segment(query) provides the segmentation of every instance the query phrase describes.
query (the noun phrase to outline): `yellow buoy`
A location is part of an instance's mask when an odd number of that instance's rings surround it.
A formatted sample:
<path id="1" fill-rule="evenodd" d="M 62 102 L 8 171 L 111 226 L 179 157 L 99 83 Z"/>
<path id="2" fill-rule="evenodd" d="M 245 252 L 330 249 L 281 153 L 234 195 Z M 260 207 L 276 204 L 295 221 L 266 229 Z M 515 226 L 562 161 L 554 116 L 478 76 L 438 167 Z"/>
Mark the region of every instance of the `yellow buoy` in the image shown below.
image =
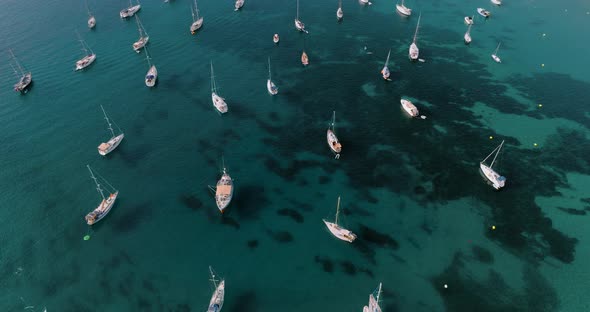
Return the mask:
<path id="1" fill-rule="evenodd" d="M 534 143 L 535 148 L 538 144 L 536 143 Z"/>
<path id="2" fill-rule="evenodd" d="M 494 225 L 492 225 L 491 229 L 494 230 L 496 229 L 496 226 Z"/>
<path id="3" fill-rule="evenodd" d="M 493 136 L 489 136 L 490 141 L 492 138 L 493 140 Z"/>
<path id="4" fill-rule="evenodd" d="M 542 104 L 538 104 L 538 106 L 539 108 L 543 106 Z"/>

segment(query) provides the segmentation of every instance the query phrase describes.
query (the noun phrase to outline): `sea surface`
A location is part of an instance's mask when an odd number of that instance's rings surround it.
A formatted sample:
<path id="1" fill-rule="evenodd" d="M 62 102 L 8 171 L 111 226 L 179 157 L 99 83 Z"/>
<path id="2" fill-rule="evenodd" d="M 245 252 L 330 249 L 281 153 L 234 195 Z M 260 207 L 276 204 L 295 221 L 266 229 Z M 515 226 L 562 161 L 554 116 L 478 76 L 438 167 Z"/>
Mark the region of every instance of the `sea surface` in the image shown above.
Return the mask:
<path id="1" fill-rule="evenodd" d="M 148 67 L 145 52 L 135 53 L 130 45 L 139 37 L 135 20 L 118 18 L 127 1 L 88 1 L 88 5 L 98 21 L 95 30 L 88 30 L 86 4 L 82 1 L 0 0 L 0 175 L 0 311 L 206 311 L 212 292 L 209 265 L 226 281 L 224 312 L 362 311 L 372 293 L 382 282 L 381 306 L 385 312 L 492 311 L 590 311 L 590 156 L 590 40 L 590 1 L 507 0 L 498 8 L 487 0 L 441 1 L 407 0 L 413 16 L 404 18 L 395 12 L 395 0 L 374 0 L 372 6 L 362 6 L 355 0 L 343 0 L 344 21 L 336 22 L 337 0 L 300 0 L 300 15 L 309 33 L 298 33 L 293 26 L 296 0 L 247 0 L 242 10 L 234 13 L 232 0 L 199 0 L 198 7 L 205 26 L 191 36 L 190 0 L 144 1 L 138 14 L 150 38 L 148 52 L 159 73 L 157 86 L 151 90 L 143 84 Z M 86 168 L 87 164 L 121 192 L 110 214 L 90 228 L 83 217 L 101 202 Z M 235 182 L 234 200 L 224 214 L 220 214 L 208 186 L 215 185 L 224 163 Z M 506 141 L 493 167 L 508 178 L 505 188 L 496 192 L 479 174 L 479 164 L 502 140 Z M 104 158 L 97 153 L 97 146 L 110 138 L 100 105 L 126 134 L 121 146 Z M 8 63 L 10 47 L 35 80 L 27 95 L 11 90 L 17 79 Z M 340 224 L 359 235 L 353 244 L 335 239 L 321 221 L 334 219 L 338 195 L 341 199 Z M 98 60 L 84 71 L 73 72 L 75 61 L 82 57 L 76 31 L 96 53 Z M 212 61 L 219 93 L 229 104 L 229 113 L 220 116 L 211 104 L 210 68 Z M 336 132 L 344 148 L 340 159 L 335 159 L 324 139 L 334 111 Z M 423 62 L 409 62 L 407 54 L 420 12 L 421 20 L 417 41 Z M 400 97 L 411 99 L 427 119 L 409 119 L 400 107 Z M 266 90 L 269 56 L 279 94 L 271 97 Z M 463 44 L 466 16 L 475 15 L 470 46 Z M 391 48 L 391 81 L 384 81 L 379 73 Z M 500 41 L 501 65 L 489 57 Z M 477 6 L 493 12 L 487 20 L 477 15 Z M 311 64 L 303 68 L 299 57 L 305 49 Z M 274 32 L 282 38 L 277 46 L 271 42 Z"/>

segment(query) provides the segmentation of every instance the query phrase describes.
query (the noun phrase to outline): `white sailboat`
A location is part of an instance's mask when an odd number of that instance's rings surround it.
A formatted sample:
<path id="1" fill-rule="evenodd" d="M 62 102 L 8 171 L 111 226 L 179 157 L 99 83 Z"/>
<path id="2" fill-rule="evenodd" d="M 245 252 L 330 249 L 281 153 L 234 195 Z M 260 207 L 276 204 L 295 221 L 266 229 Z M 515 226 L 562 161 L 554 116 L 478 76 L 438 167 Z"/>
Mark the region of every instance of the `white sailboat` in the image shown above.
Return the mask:
<path id="1" fill-rule="evenodd" d="M 470 25 L 474 24 L 474 20 L 472 15 L 472 17 L 468 16 L 465 16 L 464 19 L 464 21 L 466 25 Z"/>
<path id="2" fill-rule="evenodd" d="M 76 62 L 75 72 L 76 71 L 81 70 L 87 67 L 92 64 L 95 60 L 96 56 L 91 49 L 85 42 L 78 34 L 80 43 L 81 43 L 82 48 L 85 52 L 85 56 L 81 59 Z"/>
<path id="3" fill-rule="evenodd" d="M 267 89 L 270 95 L 276 95 L 278 92 L 278 88 L 274 83 L 271 78 L 271 73 L 270 56 L 268 59 L 268 67 L 269 75 L 267 81 Z"/>
<path id="4" fill-rule="evenodd" d="M 212 61 L 211 62 L 211 92 L 213 106 L 220 112 L 218 113 L 226 113 L 228 110 L 228 106 L 226 102 L 225 103 L 225 99 L 219 96 L 217 90 L 216 85 L 213 68 Z"/>
<path id="5" fill-rule="evenodd" d="M 378 289 L 369 296 L 369 301 L 368 305 L 363 307 L 363 312 L 381 312 L 382 310 L 379 304 L 381 292 L 382 292 L 382 283 L 380 283 Z M 375 297 L 375 293 L 376 291 L 376 295 Z"/>
<path id="6" fill-rule="evenodd" d="M 301 61 L 304 66 L 307 66 L 309 63 L 309 59 L 307 53 L 303 50 L 301 57 Z"/>
<path id="7" fill-rule="evenodd" d="M 94 16 L 92 14 L 88 6 L 88 2 L 86 0 L 86 5 L 88 13 L 89 18 L 88 19 L 87 24 L 90 29 L 92 29 L 94 28 L 96 24 L 96 20 Z"/>
<path id="8" fill-rule="evenodd" d="M 335 133 L 335 110 L 333 113 L 333 117 L 332 122 L 327 130 L 327 142 L 331 150 L 336 154 L 334 158 L 339 159 L 341 150 L 342 150 L 342 146 L 337 137 Z"/>
<path id="9" fill-rule="evenodd" d="M 245 1 L 243 0 L 236 0 L 235 3 L 235 7 L 234 11 L 236 11 L 240 10 L 243 6 Z"/>
<path id="10" fill-rule="evenodd" d="M 106 142 L 101 143 L 98 147 L 98 153 L 103 156 L 108 154 L 118 147 L 124 138 L 124 134 L 118 126 L 117 127 L 120 133 L 119 135 L 115 135 L 112 125 L 102 105 L 101 106 L 102 110 L 109 129 L 111 134 L 111 138 Z"/>
<path id="11" fill-rule="evenodd" d="M 18 61 L 16 57 L 11 49 L 9 49 L 10 54 L 16 66 L 16 68 L 11 64 L 12 67 L 15 74 L 19 80 L 14 86 L 14 90 L 22 93 L 26 93 L 28 88 L 32 81 L 32 76 L 31 72 L 26 72 Z"/>
<path id="12" fill-rule="evenodd" d="M 210 301 L 207 312 L 220 312 L 223 306 L 224 300 L 225 286 L 225 282 L 223 278 L 218 285 L 216 280 L 215 275 L 210 265 L 209 269 L 211 276 L 211 280 L 213 283 L 215 289 Z"/>
<path id="13" fill-rule="evenodd" d="M 410 16 L 412 12 L 413 11 L 409 8 L 405 6 L 405 0 L 402 0 L 401 4 L 396 4 L 396 10 L 401 14 L 406 16 Z"/>
<path id="14" fill-rule="evenodd" d="M 142 48 L 146 46 L 149 41 L 149 36 L 145 30 L 138 16 L 136 16 L 136 21 L 138 26 L 139 38 L 136 42 L 134 42 L 132 46 L 134 50 L 136 53 L 140 53 Z"/>
<path id="15" fill-rule="evenodd" d="M 486 18 L 490 16 L 491 14 L 492 13 L 482 8 L 477 8 L 477 12 L 482 16 Z"/>
<path id="16" fill-rule="evenodd" d="M 468 27 L 468 28 L 465 34 L 464 35 L 464 40 L 466 44 L 470 44 L 472 40 L 470 33 L 470 30 L 472 25 L 471 23 Z"/>
<path id="17" fill-rule="evenodd" d="M 198 30 L 202 27 L 203 23 L 203 17 L 199 17 L 199 11 L 197 5 L 197 1 L 195 0 L 194 3 L 194 9 L 191 5 L 191 10 L 193 21 L 193 22 L 190 27 L 191 34 L 195 34 L 197 30 Z"/>
<path id="18" fill-rule="evenodd" d="M 491 0 L 492 3 L 499 6 L 503 3 L 502 2 L 501 0 Z"/>
<path id="19" fill-rule="evenodd" d="M 308 33 L 307 29 L 306 31 L 305 28 L 305 24 L 299 20 L 299 0 L 297 0 L 297 12 L 296 17 L 294 21 L 295 26 L 298 31 Z"/>
<path id="20" fill-rule="evenodd" d="M 223 170 L 221 178 L 217 182 L 215 189 L 211 187 L 210 188 L 215 191 L 216 204 L 221 213 L 225 212 L 224 211 L 230 203 L 233 197 L 233 181 L 227 171 L 223 161 Z"/>
<path id="21" fill-rule="evenodd" d="M 276 44 L 278 44 L 280 39 L 278 34 L 275 33 L 273 36 L 273 42 Z"/>
<path id="22" fill-rule="evenodd" d="M 139 4 L 139 0 L 137 1 L 138 3 L 136 6 L 132 5 L 131 0 L 129 0 L 129 7 L 124 9 L 120 11 L 120 17 L 123 18 L 131 17 L 141 9 L 141 5 Z"/>
<path id="23" fill-rule="evenodd" d="M 417 117 L 419 114 L 419 112 L 416 106 L 410 101 L 402 98 L 400 102 L 401 102 L 401 105 L 405 112 L 409 114 L 412 117 Z"/>
<path id="24" fill-rule="evenodd" d="M 501 43 L 499 43 L 493 54 L 491 56 L 494 61 L 498 63 L 501 63 L 501 59 L 500 58 L 497 54 Z"/>
<path id="25" fill-rule="evenodd" d="M 343 18 L 342 1 L 343 0 L 339 0 L 339 4 L 336 14 L 338 22 L 339 20 L 340 22 Z"/>
<path id="26" fill-rule="evenodd" d="M 360 3 L 366 5 L 372 5 L 372 3 L 368 0 L 359 0 Z"/>
<path id="27" fill-rule="evenodd" d="M 386 80 L 390 81 L 389 76 L 390 78 L 390 72 L 388 68 L 388 64 L 390 56 L 391 48 L 388 53 L 386 61 L 384 66 L 382 70 L 381 71 L 382 76 L 384 80 Z"/>
<path id="28" fill-rule="evenodd" d="M 417 36 L 420 22 L 421 17 L 421 13 L 419 16 L 419 17 L 412 43 L 409 48 L 409 58 L 414 61 L 415 60 L 417 60 L 419 56 L 419 49 L 416 43 Z"/>
<path id="29" fill-rule="evenodd" d="M 334 223 L 328 221 L 324 219 L 323 220 L 323 221 L 331 233 L 336 237 L 341 240 L 347 241 L 348 242 L 352 242 L 356 239 L 356 235 L 349 230 L 342 228 L 339 224 L 338 226 L 338 221 L 340 202 L 340 197 L 339 195 L 338 200 L 336 214 Z"/>
<path id="30" fill-rule="evenodd" d="M 480 167 L 481 171 L 487 179 L 491 182 L 493 187 L 497 190 L 505 186 L 506 178 L 497 173 L 493 168 L 494 163 L 504 143 L 504 139 L 500 145 L 493 150 L 485 159 L 480 162 Z M 495 154 L 493 160 L 489 166 L 484 163 L 494 152 Z"/>
<path id="31" fill-rule="evenodd" d="M 114 204 L 119 192 L 103 178 L 99 174 L 99 176 L 105 183 L 108 188 L 110 188 L 106 190 L 110 193 L 108 197 L 105 197 L 101 185 L 98 181 L 89 165 L 86 166 L 90 172 L 91 177 L 94 181 L 96 185 L 96 189 L 100 195 L 102 199 L 101 203 L 91 212 L 86 215 L 85 219 L 88 225 L 92 225 L 96 223 L 105 217 L 109 213 L 111 209 Z"/>
<path id="32" fill-rule="evenodd" d="M 154 87 L 157 81 L 157 78 L 158 74 L 157 69 L 155 65 L 151 64 L 150 59 L 148 52 L 147 47 L 143 47 L 146 53 L 146 58 L 148 63 L 149 69 L 145 77 L 145 83 L 147 87 Z"/>

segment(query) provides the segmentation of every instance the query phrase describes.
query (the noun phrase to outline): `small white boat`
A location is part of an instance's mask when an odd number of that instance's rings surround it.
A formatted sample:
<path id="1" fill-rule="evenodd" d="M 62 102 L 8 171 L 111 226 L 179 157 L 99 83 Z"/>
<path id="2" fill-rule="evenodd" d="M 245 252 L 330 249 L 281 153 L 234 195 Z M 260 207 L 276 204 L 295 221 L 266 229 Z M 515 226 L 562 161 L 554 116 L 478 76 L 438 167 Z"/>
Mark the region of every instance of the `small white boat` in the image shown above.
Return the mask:
<path id="1" fill-rule="evenodd" d="M 308 56 L 305 51 L 303 51 L 301 57 L 301 61 L 304 66 L 306 66 L 310 63 L 309 62 Z"/>
<path id="2" fill-rule="evenodd" d="M 27 88 L 28 88 L 32 81 L 32 73 L 30 72 L 26 72 L 18 61 L 11 49 L 9 49 L 12 59 L 15 63 L 16 67 L 11 64 L 13 63 L 10 64 L 12 67 L 15 74 L 19 79 L 17 83 L 15 84 L 14 85 L 14 90 L 18 92 L 25 93 L 27 92 Z"/>
<path id="3" fill-rule="evenodd" d="M 141 6 L 138 0 L 138 4 L 134 6 L 132 5 L 131 0 L 129 2 L 129 4 L 130 6 L 120 11 L 120 17 L 123 18 L 131 17 L 141 9 Z"/>
<path id="4" fill-rule="evenodd" d="M 211 62 L 211 87 L 212 101 L 213 105 L 217 110 L 218 112 L 223 114 L 228 112 L 228 106 L 226 102 L 225 103 L 225 99 L 218 95 L 215 81 L 213 68 L 212 61 Z"/>
<path id="5" fill-rule="evenodd" d="M 487 16 L 488 18 L 491 14 L 492 13 L 482 8 L 477 8 L 477 12 L 482 16 L 487 18 Z"/>
<path id="6" fill-rule="evenodd" d="M 503 3 L 502 2 L 501 0 L 491 0 L 492 3 L 499 6 Z"/>
<path id="7" fill-rule="evenodd" d="M 238 11 L 239 10 L 243 7 L 244 3 L 244 0 L 236 0 L 235 3 L 235 7 L 234 11 Z"/>
<path id="8" fill-rule="evenodd" d="M 224 301 L 225 285 L 225 281 L 222 279 L 220 283 L 218 284 L 211 266 L 209 268 L 211 276 L 211 280 L 213 283 L 215 289 L 210 301 L 207 312 L 220 312 L 223 306 Z"/>
<path id="9" fill-rule="evenodd" d="M 76 71 L 81 70 L 87 67 L 92 64 L 95 60 L 96 56 L 90 48 L 85 42 L 85 41 L 80 38 L 79 40 L 82 46 L 82 48 L 85 52 L 85 56 L 81 59 L 76 62 L 76 66 L 75 69 Z"/>
<path id="10" fill-rule="evenodd" d="M 101 143 L 98 147 L 98 153 L 103 156 L 108 154 L 118 147 L 124 138 L 124 133 L 119 129 L 120 135 L 115 135 L 112 125 L 102 105 L 101 106 L 102 110 L 109 129 L 111 133 L 111 138 L 106 142 Z"/>
<path id="11" fill-rule="evenodd" d="M 470 30 L 472 25 L 469 25 L 467 30 L 465 34 L 464 35 L 464 41 L 466 44 L 470 44 L 472 40 L 470 33 Z"/>
<path id="12" fill-rule="evenodd" d="M 359 0 L 360 3 L 364 5 L 372 5 L 372 3 L 368 0 Z"/>
<path id="13" fill-rule="evenodd" d="M 136 21 L 138 26 L 139 38 L 136 42 L 133 43 L 132 47 L 136 53 L 140 53 L 142 48 L 146 46 L 149 41 L 149 36 L 145 30 L 138 16 L 136 16 Z"/>
<path id="14" fill-rule="evenodd" d="M 323 219 L 323 221 L 331 233 L 336 237 L 341 240 L 346 241 L 351 243 L 352 242 L 356 239 L 356 235 L 352 232 L 351 231 L 341 227 L 338 223 L 339 210 L 340 202 L 340 196 L 338 197 L 337 208 L 335 217 L 335 221 L 333 223 Z"/>
<path id="15" fill-rule="evenodd" d="M 501 43 L 499 43 L 496 49 L 491 56 L 494 61 L 498 63 L 501 63 L 501 59 L 500 58 L 497 54 Z"/>
<path id="16" fill-rule="evenodd" d="M 388 68 L 388 64 L 390 56 L 391 48 L 388 53 L 386 61 L 384 66 L 382 70 L 381 71 L 382 76 L 384 80 L 391 80 L 389 79 L 390 75 L 390 71 Z"/>
<path id="17" fill-rule="evenodd" d="M 108 197 L 105 197 L 102 188 L 89 165 L 86 166 L 90 172 L 91 177 L 94 181 L 96 185 L 96 189 L 100 195 L 102 199 L 101 203 L 91 212 L 86 215 L 85 219 L 88 225 L 92 225 L 96 223 L 105 217 L 110 211 L 114 204 L 116 200 L 118 195 L 118 191 L 113 188 L 105 179 L 99 176 L 103 180 L 110 190 L 109 193 L 110 193 Z"/>
<path id="18" fill-rule="evenodd" d="M 145 77 L 145 83 L 147 87 L 154 87 L 157 81 L 158 72 L 157 71 L 156 66 L 151 64 L 150 59 L 148 52 L 147 47 L 144 47 L 146 54 L 146 58 L 148 63 L 149 69 Z"/>
<path id="19" fill-rule="evenodd" d="M 484 175 L 491 183 L 493 187 L 497 190 L 505 186 L 506 178 L 498 173 L 492 168 L 501 149 L 504 143 L 504 139 L 500 145 L 493 150 L 485 159 L 480 162 L 480 167 L 481 171 Z M 494 152 L 495 154 L 493 160 L 489 166 L 484 163 Z"/>
<path id="20" fill-rule="evenodd" d="M 87 23 L 89 28 L 92 29 L 94 28 L 96 24 L 96 20 L 94 16 L 90 15 Z"/>
<path id="21" fill-rule="evenodd" d="M 419 114 L 419 112 L 416 106 L 411 102 L 407 100 L 403 99 L 401 99 L 401 105 L 404 110 L 405 111 L 412 117 L 417 117 Z"/>
<path id="22" fill-rule="evenodd" d="M 338 22 L 339 20 L 340 22 L 343 18 L 342 1 L 343 0 L 339 0 L 339 4 L 336 14 Z"/>
<path id="23" fill-rule="evenodd" d="M 369 301 L 368 305 L 363 307 L 363 312 L 381 312 L 382 310 L 379 304 L 381 292 L 382 292 L 382 283 L 380 283 L 378 289 L 369 296 Z M 375 294 L 376 291 L 376 296 Z"/>
<path id="24" fill-rule="evenodd" d="M 339 160 L 340 153 L 342 149 L 342 146 L 337 137 L 335 133 L 335 110 L 333 113 L 333 117 L 332 122 L 327 130 L 327 142 L 331 150 L 336 154 L 335 158 Z"/>
<path id="25" fill-rule="evenodd" d="M 296 17 L 294 21 L 295 26 L 298 31 L 308 33 L 307 29 L 306 31 L 305 28 L 305 24 L 299 20 L 299 0 L 297 0 L 297 12 Z"/>
<path id="26" fill-rule="evenodd" d="M 193 22 L 190 27 L 191 34 L 195 34 L 197 30 L 198 30 L 202 27 L 204 19 L 202 19 L 204 18 L 199 16 L 199 11 L 197 5 L 197 1 L 195 0 L 194 3 L 194 9 L 191 5 L 191 10 L 193 21 Z"/>
<path id="27" fill-rule="evenodd" d="M 269 75 L 267 81 L 267 89 L 270 95 L 276 95 L 278 92 L 278 88 L 271 79 L 271 73 L 270 56 L 268 59 L 268 65 Z"/>
<path id="28" fill-rule="evenodd" d="M 402 0 L 401 4 L 396 4 L 396 11 L 401 14 L 406 16 L 410 16 L 412 12 L 413 11 L 409 8 L 405 6 L 404 0 Z"/>
<path id="29" fill-rule="evenodd" d="M 409 51 L 409 56 L 410 60 L 414 61 L 418 59 L 419 57 L 419 49 L 416 43 L 417 36 L 418 32 L 421 15 L 419 15 L 419 17 L 416 28 L 415 33 L 413 39 L 413 41 L 410 46 Z"/>
<path id="30" fill-rule="evenodd" d="M 468 25 L 473 25 L 474 23 L 473 17 L 467 16 L 465 16 L 464 19 L 465 24 Z"/>
<path id="31" fill-rule="evenodd" d="M 218 181 L 215 190 L 215 196 L 216 204 L 221 213 L 225 212 L 224 211 L 230 203 L 232 199 L 233 195 L 233 181 L 227 171 L 224 165 L 223 167 L 223 172 L 221 177 Z"/>
<path id="32" fill-rule="evenodd" d="M 278 34 L 275 33 L 273 36 L 273 42 L 276 44 L 278 44 L 280 39 Z"/>

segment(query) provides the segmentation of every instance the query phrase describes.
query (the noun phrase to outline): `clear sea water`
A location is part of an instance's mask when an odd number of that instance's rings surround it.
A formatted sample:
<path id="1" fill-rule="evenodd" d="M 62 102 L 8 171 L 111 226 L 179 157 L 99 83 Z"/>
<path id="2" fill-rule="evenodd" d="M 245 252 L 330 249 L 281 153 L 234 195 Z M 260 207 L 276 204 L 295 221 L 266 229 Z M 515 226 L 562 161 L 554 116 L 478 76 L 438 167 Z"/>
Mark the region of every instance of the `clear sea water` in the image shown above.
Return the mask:
<path id="1" fill-rule="evenodd" d="M 190 35 L 190 0 L 145 1 L 139 14 L 150 37 L 149 52 L 160 73 L 157 88 L 147 89 L 143 80 L 148 67 L 144 53 L 135 54 L 130 46 L 137 38 L 136 22 L 118 18 L 125 1 L 88 1 L 97 19 L 96 30 L 87 30 L 85 4 L 80 1 L 0 0 L 0 50 L 6 56 L 0 65 L 0 311 L 142 311 L 205 311 L 212 292 L 207 269 L 210 264 L 226 281 L 225 311 L 360 311 L 379 282 L 383 282 L 382 311 L 588 311 L 590 182 L 590 60 L 586 30 L 590 28 L 590 1 L 506 0 L 500 8 L 485 0 L 405 1 L 415 12 L 407 19 L 395 13 L 394 1 L 376 0 L 366 8 L 354 0 L 343 0 L 344 21 L 336 22 L 337 1 L 300 0 L 300 15 L 310 34 L 299 34 L 294 28 L 295 0 L 247 0 L 242 11 L 233 13 L 233 0 L 201 0 L 198 5 L 205 24 L 195 37 Z M 119 190 L 121 196 L 108 216 L 90 229 L 83 218 L 100 200 L 84 165 L 89 164 Z M 220 216 L 209 188 L 219 178 L 222 157 L 237 186 L 231 206 Z M 494 167 L 509 179 L 504 190 L 494 191 L 478 173 L 478 163 L 502 140 L 507 141 Z M 109 136 L 99 105 L 103 106 L 127 136 L 115 152 L 102 158 L 95 148 Z M 23 65 L 33 73 L 34 84 L 25 96 L 11 90 L 16 80 L 8 61 L 7 48 L 12 48 Z M 359 236 L 352 245 L 330 236 L 321 219 L 333 217 L 338 195 L 342 196 L 341 223 Z M 214 62 L 219 92 L 229 102 L 229 114 L 219 116 L 210 101 L 209 61 Z M 76 29 L 97 55 L 97 62 L 83 72 L 73 72 L 75 61 L 81 57 Z M 336 110 L 336 130 L 343 145 L 342 157 L 335 161 L 324 139 L 332 113 Z M 406 55 L 420 11 L 422 15 L 418 44 L 424 62 L 410 63 Z M 427 119 L 408 119 L 399 107 L 401 96 L 411 98 Z M 272 58 L 272 73 L 280 93 L 272 98 L 266 91 L 267 57 Z M 469 47 L 462 42 L 465 15 L 476 15 Z M 379 73 L 390 48 L 392 81 L 384 82 Z M 500 40 L 502 64 L 495 64 L 489 57 Z M 487 21 L 477 15 L 476 7 L 488 8 L 493 14 Z M 304 69 L 299 60 L 304 48 L 311 63 Z M 278 47 L 271 42 L 274 32 L 282 36 Z"/>

